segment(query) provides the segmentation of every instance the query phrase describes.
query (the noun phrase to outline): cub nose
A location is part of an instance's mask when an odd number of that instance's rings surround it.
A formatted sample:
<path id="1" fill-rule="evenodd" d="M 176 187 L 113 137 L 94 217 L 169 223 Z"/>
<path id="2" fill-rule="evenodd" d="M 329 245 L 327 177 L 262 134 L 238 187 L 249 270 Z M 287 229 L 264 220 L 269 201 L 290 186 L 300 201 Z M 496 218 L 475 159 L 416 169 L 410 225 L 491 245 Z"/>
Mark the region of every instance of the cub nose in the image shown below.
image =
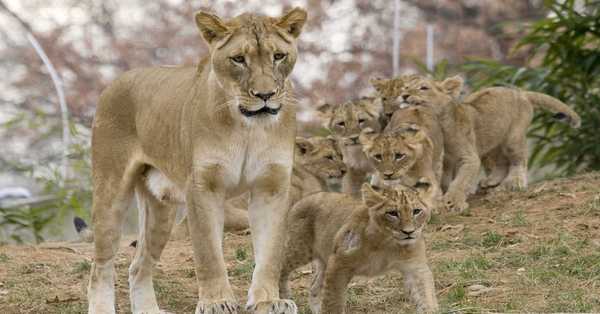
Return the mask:
<path id="1" fill-rule="evenodd" d="M 346 174 L 344 173 L 348 172 L 344 169 L 341 169 L 340 171 L 342 176 Z"/>
<path id="2" fill-rule="evenodd" d="M 253 90 L 250 91 L 250 92 L 252 96 L 259 98 L 266 102 L 267 101 L 273 96 L 275 95 L 275 91 L 263 92 L 257 92 Z"/>
<path id="3" fill-rule="evenodd" d="M 409 97 L 409 95 L 407 94 L 403 94 L 402 97 L 403 100 L 406 101 L 407 101 L 407 100 Z"/>
<path id="4" fill-rule="evenodd" d="M 394 173 L 392 172 L 384 172 L 383 174 L 386 180 L 387 179 L 391 179 Z"/>
<path id="5" fill-rule="evenodd" d="M 413 230 L 401 230 L 404 234 L 408 235 L 412 235 L 410 234 L 414 233 L 415 229 L 411 229 Z"/>

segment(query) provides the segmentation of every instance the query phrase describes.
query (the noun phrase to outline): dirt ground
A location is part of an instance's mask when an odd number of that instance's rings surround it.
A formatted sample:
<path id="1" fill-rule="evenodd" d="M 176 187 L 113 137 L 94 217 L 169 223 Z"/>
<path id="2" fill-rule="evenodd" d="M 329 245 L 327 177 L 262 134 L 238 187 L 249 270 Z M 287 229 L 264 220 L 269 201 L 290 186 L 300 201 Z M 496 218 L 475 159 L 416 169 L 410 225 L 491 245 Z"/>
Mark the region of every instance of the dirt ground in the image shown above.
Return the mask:
<path id="1" fill-rule="evenodd" d="M 428 227 L 427 238 L 430 262 L 435 278 L 438 297 L 444 312 L 459 313 L 504 312 L 600 312 L 600 173 L 590 173 L 570 178 L 557 179 L 534 184 L 525 192 L 494 192 L 487 195 L 476 195 L 472 198 L 470 211 L 459 215 L 449 214 L 434 216 Z M 82 313 L 86 312 L 85 291 L 90 267 L 91 245 L 80 243 L 48 243 L 38 246 L 0 246 L 0 313 Z M 187 241 L 172 241 L 168 245 L 156 271 L 155 285 L 160 305 L 166 310 L 177 313 L 193 313 L 196 303 L 196 291 L 191 244 Z M 373 279 L 354 279 L 348 292 L 349 313 L 413 313 L 414 307 L 408 303 L 400 274 L 393 273 Z M 249 235 L 226 234 L 225 251 L 231 280 L 240 302 L 244 304 L 253 266 Z M 129 313 L 127 269 L 135 250 L 126 245 L 132 239 L 124 239 L 117 261 L 118 282 L 117 287 L 118 308 L 120 313 Z M 292 288 L 301 313 L 310 313 L 307 304 L 307 289 L 311 276 L 308 267 L 293 274 Z"/>

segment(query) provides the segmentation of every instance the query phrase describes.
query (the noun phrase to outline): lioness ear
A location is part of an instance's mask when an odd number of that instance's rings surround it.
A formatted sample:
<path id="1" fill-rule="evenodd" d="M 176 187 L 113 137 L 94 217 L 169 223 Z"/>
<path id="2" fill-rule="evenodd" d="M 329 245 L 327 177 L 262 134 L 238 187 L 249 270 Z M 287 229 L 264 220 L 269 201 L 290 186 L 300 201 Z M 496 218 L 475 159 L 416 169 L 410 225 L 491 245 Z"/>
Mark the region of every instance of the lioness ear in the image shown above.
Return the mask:
<path id="1" fill-rule="evenodd" d="M 456 75 L 456 76 L 445 79 L 441 84 L 441 86 L 447 94 L 454 98 L 459 97 L 462 90 L 464 82 L 461 76 Z"/>
<path id="2" fill-rule="evenodd" d="M 364 183 L 361 189 L 362 196 L 363 202 L 369 208 L 381 203 L 386 199 L 382 196 L 382 195 L 375 191 L 371 185 L 367 183 Z"/>
<path id="3" fill-rule="evenodd" d="M 208 13 L 203 11 L 198 11 L 195 15 L 195 20 L 198 28 L 202 36 L 207 43 L 211 45 L 219 39 L 223 38 L 228 33 L 228 29 L 219 17 L 213 14 Z"/>
<path id="4" fill-rule="evenodd" d="M 297 150 L 300 155 L 304 155 L 309 152 L 313 150 L 314 148 L 313 144 L 307 139 L 303 137 L 296 137 L 295 144 L 295 146 Z"/>
<path id="5" fill-rule="evenodd" d="M 286 30 L 286 32 L 296 38 L 299 36 L 306 21 L 307 17 L 307 12 L 299 7 L 296 7 L 277 20 L 276 25 Z"/>

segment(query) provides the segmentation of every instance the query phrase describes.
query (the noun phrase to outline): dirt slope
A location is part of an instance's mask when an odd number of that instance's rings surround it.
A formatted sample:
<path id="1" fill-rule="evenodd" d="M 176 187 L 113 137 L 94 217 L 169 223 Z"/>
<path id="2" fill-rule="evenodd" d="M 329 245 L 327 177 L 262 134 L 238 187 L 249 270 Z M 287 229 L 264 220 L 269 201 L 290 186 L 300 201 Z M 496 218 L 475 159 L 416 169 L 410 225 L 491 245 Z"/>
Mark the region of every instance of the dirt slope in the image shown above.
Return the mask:
<path id="1" fill-rule="evenodd" d="M 442 215 L 433 217 L 428 230 L 428 240 L 430 260 L 434 273 L 439 299 L 445 312 L 475 313 L 484 312 L 600 312 L 600 173 L 591 173 L 570 178 L 542 182 L 534 185 L 526 192 L 497 192 L 473 197 L 471 211 L 462 215 Z M 48 243 L 41 246 L 0 246 L 0 313 L 85 313 L 85 290 L 90 266 L 91 248 L 90 244 Z M 185 241 L 171 241 L 168 246 L 157 269 L 155 285 L 160 303 L 164 309 L 178 313 L 193 313 L 196 302 L 196 290 L 190 242 Z M 359 279 L 354 280 L 349 291 L 350 313 L 390 313 L 411 312 L 415 309 L 407 302 L 400 275 L 390 274 L 379 278 L 369 280 Z M 226 256 L 232 282 L 241 301 L 245 303 L 245 293 L 251 277 L 252 261 L 249 235 L 227 234 L 226 239 Z M 119 313 L 129 313 L 129 304 L 127 298 L 127 268 L 135 250 L 127 246 L 125 239 L 117 261 L 118 283 L 117 291 Z M 306 303 L 306 291 L 311 277 L 307 268 L 293 275 L 293 288 L 302 313 L 309 313 Z"/>

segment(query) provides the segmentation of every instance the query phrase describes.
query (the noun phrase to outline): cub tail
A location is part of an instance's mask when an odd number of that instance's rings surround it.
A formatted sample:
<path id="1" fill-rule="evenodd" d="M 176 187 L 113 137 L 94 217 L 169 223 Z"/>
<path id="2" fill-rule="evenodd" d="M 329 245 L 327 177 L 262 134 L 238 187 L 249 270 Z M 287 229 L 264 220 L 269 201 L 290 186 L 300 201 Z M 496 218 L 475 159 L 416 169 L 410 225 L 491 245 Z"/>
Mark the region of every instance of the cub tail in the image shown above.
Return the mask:
<path id="1" fill-rule="evenodd" d="M 75 216 L 73 220 L 74 227 L 82 242 L 93 242 L 93 233 L 90 229 L 86 222 L 80 217 Z"/>
<path id="2" fill-rule="evenodd" d="M 558 120 L 565 121 L 569 123 L 571 127 L 575 128 L 579 128 L 581 124 L 581 119 L 579 115 L 567 105 L 561 101 L 555 98 L 545 94 L 536 92 L 527 91 L 523 91 L 523 95 L 536 107 L 544 108 L 554 113 L 554 118 Z"/>

